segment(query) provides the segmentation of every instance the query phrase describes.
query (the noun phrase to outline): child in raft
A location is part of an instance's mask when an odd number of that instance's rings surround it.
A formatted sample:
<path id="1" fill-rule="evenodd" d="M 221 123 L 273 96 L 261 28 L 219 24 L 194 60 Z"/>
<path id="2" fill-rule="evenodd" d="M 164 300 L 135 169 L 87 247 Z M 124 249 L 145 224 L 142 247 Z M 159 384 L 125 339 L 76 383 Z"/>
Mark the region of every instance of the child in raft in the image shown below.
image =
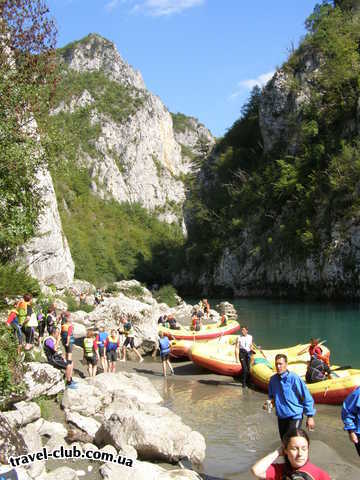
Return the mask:
<path id="1" fill-rule="evenodd" d="M 159 343 L 160 355 L 162 363 L 163 372 L 163 376 L 166 377 L 167 369 L 167 365 L 169 366 L 171 374 L 171 375 L 175 374 L 172 366 L 169 360 L 170 347 L 170 343 L 169 338 L 165 336 L 163 332 L 159 332 Z"/>
<path id="2" fill-rule="evenodd" d="M 250 469 L 256 478 L 270 480 L 296 479 L 317 480 L 331 480 L 329 474 L 323 470 L 309 462 L 309 448 L 310 442 L 307 433 L 301 429 L 291 429 L 283 436 L 283 445 L 260 460 Z M 285 456 L 285 463 L 274 463 L 281 456 Z"/>

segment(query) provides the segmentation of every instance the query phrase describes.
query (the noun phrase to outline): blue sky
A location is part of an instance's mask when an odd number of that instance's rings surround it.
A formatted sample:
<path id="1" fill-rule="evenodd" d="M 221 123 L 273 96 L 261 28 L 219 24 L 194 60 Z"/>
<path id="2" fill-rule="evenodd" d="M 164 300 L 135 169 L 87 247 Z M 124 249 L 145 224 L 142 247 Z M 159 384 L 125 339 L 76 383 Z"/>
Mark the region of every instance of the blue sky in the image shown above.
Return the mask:
<path id="1" fill-rule="evenodd" d="M 170 111 L 195 116 L 211 130 L 214 135 L 221 136 L 239 118 L 242 106 L 248 97 L 251 87 L 267 80 L 286 59 L 291 45 L 297 46 L 301 37 L 305 34 L 304 21 L 318 2 L 314 0 L 165 0 L 48 0 L 48 5 L 57 22 L 59 31 L 58 40 L 59 47 L 95 31 L 115 43 L 122 57 L 135 68 L 141 71 L 148 89 L 159 96 Z"/>

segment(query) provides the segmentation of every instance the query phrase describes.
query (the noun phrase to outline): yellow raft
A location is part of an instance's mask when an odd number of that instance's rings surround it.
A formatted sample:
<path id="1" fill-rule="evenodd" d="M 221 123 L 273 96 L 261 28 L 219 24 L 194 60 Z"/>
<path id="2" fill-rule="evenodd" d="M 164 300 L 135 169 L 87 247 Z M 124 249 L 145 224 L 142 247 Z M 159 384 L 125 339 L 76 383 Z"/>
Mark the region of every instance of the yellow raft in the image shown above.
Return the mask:
<path id="1" fill-rule="evenodd" d="M 305 382 L 305 376 L 307 368 L 307 362 L 310 360 L 308 352 L 298 356 L 297 354 L 311 345 L 298 345 L 285 349 L 267 350 L 263 350 L 263 354 L 258 350 L 252 358 L 252 363 L 250 372 L 253 383 L 263 390 L 267 392 L 270 379 L 276 372 L 274 362 L 276 354 L 281 353 L 285 354 L 288 358 L 288 370 L 297 373 Z M 350 368 L 338 369 L 342 367 L 332 365 L 331 368 L 332 372 L 331 379 L 315 383 L 306 384 L 316 403 L 335 404 L 341 404 L 347 396 L 356 388 L 360 385 L 360 370 Z M 323 354 L 327 353 L 329 350 L 322 346 Z"/>
<path id="2" fill-rule="evenodd" d="M 179 340 L 190 340 L 194 341 L 201 340 L 207 340 L 219 337 L 225 335 L 229 335 L 234 333 L 240 329 L 240 324 L 236 320 L 228 321 L 226 326 L 220 327 L 216 324 L 203 325 L 200 331 L 194 331 L 190 329 L 190 326 L 183 326 L 179 329 L 172 329 L 161 326 L 158 328 L 159 333 L 162 332 L 171 339 L 172 338 Z"/>

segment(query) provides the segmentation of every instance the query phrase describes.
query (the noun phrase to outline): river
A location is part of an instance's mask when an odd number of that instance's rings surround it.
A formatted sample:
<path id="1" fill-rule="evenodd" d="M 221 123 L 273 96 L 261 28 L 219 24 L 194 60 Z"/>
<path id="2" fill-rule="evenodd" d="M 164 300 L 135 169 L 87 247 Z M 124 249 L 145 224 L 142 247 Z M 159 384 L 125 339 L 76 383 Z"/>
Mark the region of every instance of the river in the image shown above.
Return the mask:
<path id="1" fill-rule="evenodd" d="M 189 367 L 189 375 L 180 375 L 186 372 L 182 363 L 176 363 L 175 370 L 182 378 L 164 380 L 158 377 L 153 379 L 156 386 L 165 399 L 165 404 L 181 416 L 186 423 L 202 433 L 206 439 L 207 449 L 206 459 L 202 467 L 204 472 L 220 478 L 235 480 L 250 478 L 249 468 L 260 457 L 278 446 L 279 442 L 275 415 L 264 412 L 261 407 L 266 397 L 263 393 L 248 389 L 244 390 L 230 378 L 211 375 Z M 314 336 L 327 341 L 326 345 L 331 349 L 331 363 L 350 364 L 360 368 L 360 356 L 358 346 L 360 335 L 360 310 L 357 304 L 306 303 L 255 299 L 242 299 L 233 302 L 238 312 L 240 324 L 247 324 L 254 340 L 264 348 L 284 347 L 308 341 L 310 337 Z M 341 406 L 317 405 L 316 430 L 311 435 L 313 461 L 331 472 L 334 478 L 360 479 L 359 461 L 354 449 L 343 430 L 340 416 Z M 214 306 L 221 301 L 212 299 L 209 303 Z"/>

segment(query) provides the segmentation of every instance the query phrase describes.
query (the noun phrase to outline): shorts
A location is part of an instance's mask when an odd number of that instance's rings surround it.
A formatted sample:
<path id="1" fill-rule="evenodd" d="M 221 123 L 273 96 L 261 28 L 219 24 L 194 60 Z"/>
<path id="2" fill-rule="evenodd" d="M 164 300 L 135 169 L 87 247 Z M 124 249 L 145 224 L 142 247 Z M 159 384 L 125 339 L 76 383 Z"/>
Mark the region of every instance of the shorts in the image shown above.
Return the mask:
<path id="1" fill-rule="evenodd" d="M 161 360 L 163 361 L 167 361 L 169 358 L 169 353 L 166 354 L 162 354 L 160 353 Z"/>
<path id="2" fill-rule="evenodd" d="M 72 353 L 73 347 L 73 343 L 70 342 L 68 346 L 66 345 L 64 345 L 65 352 L 68 354 Z"/>
<path id="3" fill-rule="evenodd" d="M 100 357 L 104 357 L 105 355 L 105 350 L 104 346 L 98 346 L 99 354 Z"/>
<path id="4" fill-rule="evenodd" d="M 44 335 L 46 324 L 45 320 L 41 321 L 38 322 L 38 327 L 39 337 L 43 337 Z"/>
<path id="5" fill-rule="evenodd" d="M 110 362 L 116 362 L 117 358 L 117 351 L 115 350 L 109 350 L 111 351 L 107 351 L 106 354 L 107 360 Z"/>
<path id="6" fill-rule="evenodd" d="M 25 335 L 26 343 L 29 344 L 33 344 L 34 340 L 34 328 L 32 327 L 23 326 L 23 331 Z"/>
<path id="7" fill-rule="evenodd" d="M 84 356 L 86 357 L 84 357 L 88 365 L 93 365 L 93 366 L 97 365 L 97 357 L 98 356 L 94 355 L 91 357 Z"/>
<path id="8" fill-rule="evenodd" d="M 278 418 L 278 425 L 279 433 L 281 440 L 282 440 L 287 431 L 291 429 L 297 429 L 301 428 L 302 421 L 302 417 L 301 419 L 296 419 L 288 418 L 282 419 Z"/>
<path id="9" fill-rule="evenodd" d="M 54 354 L 50 359 L 49 357 L 49 364 L 58 369 L 65 370 L 67 366 L 67 362 L 62 356 L 58 354 Z"/>
<path id="10" fill-rule="evenodd" d="M 124 342 L 123 347 L 128 347 L 126 346 L 130 345 L 130 348 L 135 348 L 134 343 L 134 337 L 126 337 L 126 338 Z"/>

